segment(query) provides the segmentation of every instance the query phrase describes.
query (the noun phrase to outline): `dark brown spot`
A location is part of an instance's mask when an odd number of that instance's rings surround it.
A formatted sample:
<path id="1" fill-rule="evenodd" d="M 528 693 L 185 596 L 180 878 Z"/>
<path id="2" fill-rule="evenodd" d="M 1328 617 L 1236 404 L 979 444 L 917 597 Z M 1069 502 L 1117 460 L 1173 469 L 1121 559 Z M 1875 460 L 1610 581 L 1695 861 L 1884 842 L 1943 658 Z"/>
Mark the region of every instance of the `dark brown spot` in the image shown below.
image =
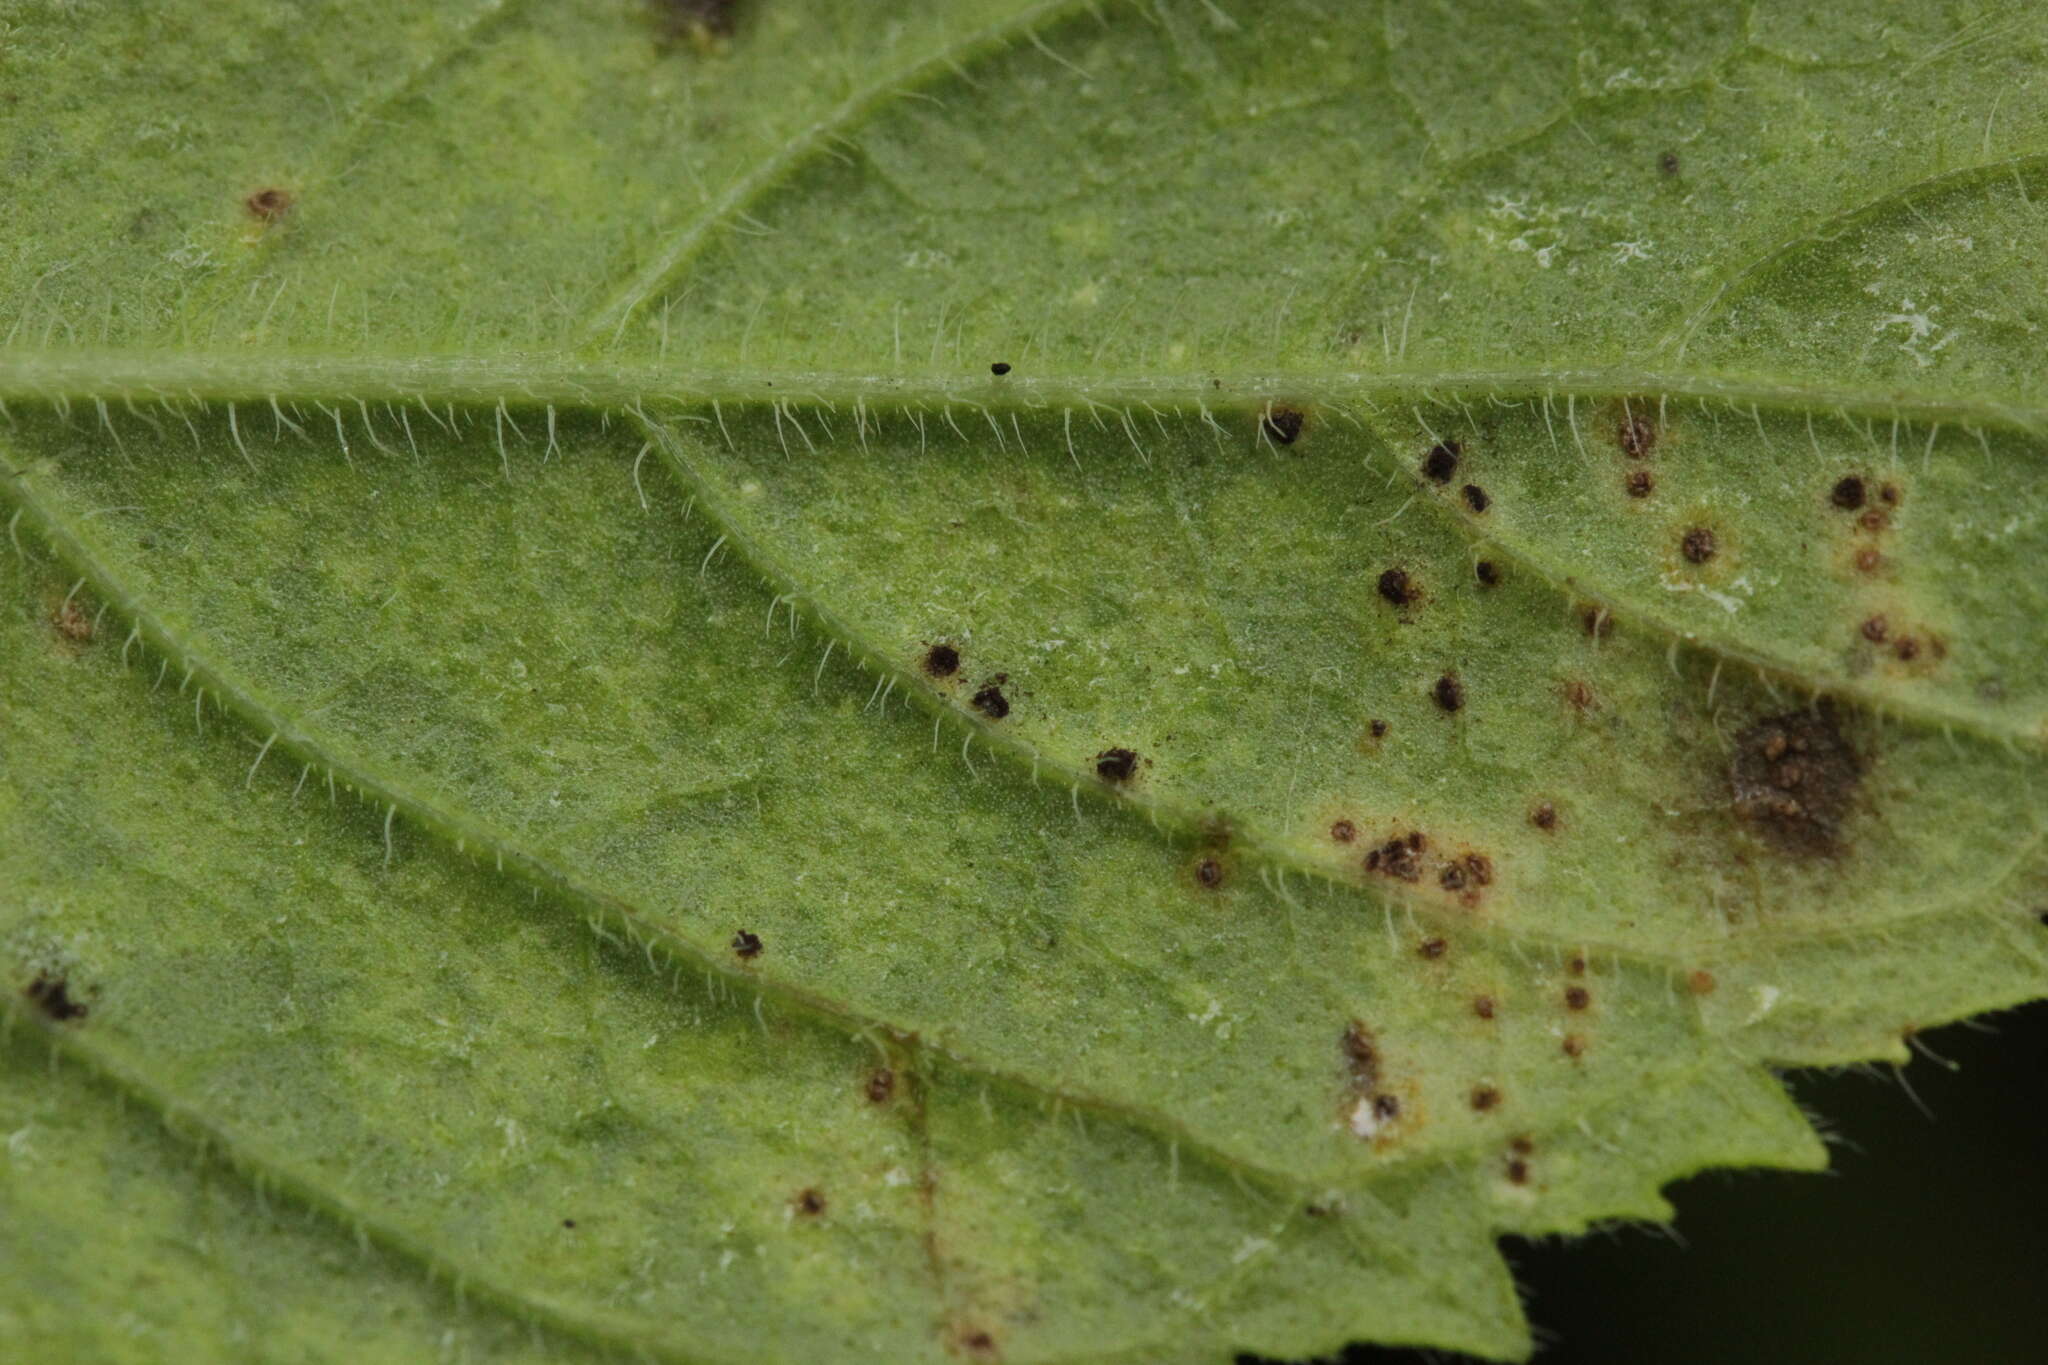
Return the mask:
<path id="1" fill-rule="evenodd" d="M 1445 484 L 1451 481 L 1458 467 L 1462 447 L 1457 441 L 1447 441 L 1433 446 L 1426 455 L 1421 466 L 1424 474 L 1437 484 Z"/>
<path id="2" fill-rule="evenodd" d="M 1551 831 L 1557 826 L 1558 817 L 1554 805 L 1548 801 L 1537 805 L 1530 814 L 1530 822 L 1540 830 Z"/>
<path id="3" fill-rule="evenodd" d="M 1500 1091 L 1494 1087 L 1483 1085 L 1474 1088 L 1470 1094 L 1470 1105 L 1477 1112 L 1487 1112 L 1496 1108 L 1501 1100 Z"/>
<path id="4" fill-rule="evenodd" d="M 1466 874 L 1461 864 L 1454 862 L 1444 865 L 1439 874 L 1439 884 L 1444 890 L 1455 892 L 1464 889 L 1467 884 Z"/>
<path id="5" fill-rule="evenodd" d="M 1680 161 L 1678 156 L 1675 152 L 1667 150 L 1660 154 L 1658 161 L 1659 170 L 1666 176 L 1674 176 L 1678 174 L 1680 167 Z"/>
<path id="6" fill-rule="evenodd" d="M 1845 511 L 1853 511 L 1864 507 L 1867 497 L 1866 483 L 1860 476 L 1850 475 L 1839 479 L 1831 490 L 1830 498 L 1834 506 Z"/>
<path id="7" fill-rule="evenodd" d="M 1569 1034 L 1562 1040 L 1561 1048 L 1566 1056 L 1575 1060 L 1583 1056 L 1586 1046 L 1585 1041 L 1579 1035 Z"/>
<path id="8" fill-rule="evenodd" d="M 1139 766 L 1140 756 L 1130 748 L 1116 747 L 1100 752 L 1095 759 L 1095 770 L 1098 777 L 1104 781 L 1114 784 L 1124 784 L 1134 776 Z"/>
<path id="9" fill-rule="evenodd" d="M 1405 570 L 1397 567 L 1385 570 L 1379 577 L 1377 586 L 1379 595 L 1395 606 L 1405 606 L 1416 600 L 1420 595 L 1419 587 L 1413 582 Z"/>
<path id="10" fill-rule="evenodd" d="M 1824 701 L 1817 707 L 1759 720 L 1738 735 L 1729 779 L 1736 813 L 1767 842 L 1783 853 L 1809 857 L 1830 856 L 1839 851 L 1841 829 L 1848 815 L 1863 772 L 1863 762 L 1842 731 L 1834 704 Z"/>
<path id="11" fill-rule="evenodd" d="M 275 223 L 285 217 L 293 207 L 294 197 L 289 191 L 278 187 L 266 187 L 257 190 L 246 197 L 244 204 L 249 214 L 266 223 Z"/>
<path id="12" fill-rule="evenodd" d="M 1432 697 L 1439 708 L 1448 713 L 1454 713 L 1462 708 L 1465 698 L 1463 685 L 1455 674 L 1445 673 L 1433 685 L 1431 691 Z"/>
<path id="13" fill-rule="evenodd" d="M 1500 580 L 1500 573 L 1496 565 L 1491 560 L 1480 560 L 1475 567 L 1475 572 L 1478 580 L 1482 586 L 1489 587 L 1496 586 Z"/>
<path id="14" fill-rule="evenodd" d="M 1007 674 L 997 674 L 973 694 L 969 702 L 975 709 L 992 720 L 1001 720 L 1010 713 L 1011 706 L 1002 689 L 1007 680 Z"/>
<path id="15" fill-rule="evenodd" d="M 563 1228 L 572 1230 L 577 1226 L 574 1219 L 564 1218 L 561 1224 Z"/>
<path id="16" fill-rule="evenodd" d="M 1517 1158 L 1508 1161 L 1506 1167 L 1507 1178 L 1512 1184 L 1523 1185 L 1528 1182 L 1530 1174 L 1528 1163 L 1524 1160 Z"/>
<path id="17" fill-rule="evenodd" d="M 1267 439 L 1279 445 L 1290 445 L 1296 441 L 1303 430 L 1305 419 L 1303 413 L 1291 407 L 1274 407 L 1267 410 L 1262 419 L 1261 430 Z"/>
<path id="18" fill-rule="evenodd" d="M 1712 973 L 1703 969 L 1696 969 L 1689 973 L 1687 979 L 1687 987 L 1692 994 L 1702 996 L 1713 993 L 1717 986 L 1717 981 Z"/>
<path id="19" fill-rule="evenodd" d="M 1434 960 L 1442 958 L 1448 950 L 1448 944 L 1443 938 L 1431 938 L 1424 941 L 1419 948 L 1420 955 L 1426 959 Z"/>
<path id="20" fill-rule="evenodd" d="M 1513 1154 L 1525 1157 L 1532 1155 L 1535 1150 L 1533 1140 L 1526 1134 L 1519 1134 L 1510 1139 L 1509 1148 Z"/>
<path id="21" fill-rule="evenodd" d="M 1404 837 L 1398 835 L 1368 853 L 1363 863 L 1367 871 L 1412 883 L 1419 880 L 1421 872 L 1421 854 L 1427 843 L 1417 833 Z"/>
<path id="22" fill-rule="evenodd" d="M 887 1103 L 892 1097 L 895 1089 L 896 1079 L 894 1071 L 887 1067 L 880 1067 L 871 1073 L 867 1079 L 864 1089 L 869 1101 L 876 1104 Z"/>
<path id="23" fill-rule="evenodd" d="M 1591 997 L 1589 992 L 1585 987 L 1574 985 L 1565 990 L 1564 999 L 1568 1009 L 1575 1011 L 1583 1011 L 1591 1005 Z"/>
<path id="24" fill-rule="evenodd" d="M 750 960 L 760 955 L 764 948 L 763 940 L 752 931 L 742 928 L 736 932 L 731 942 L 732 951 L 743 960 Z"/>
<path id="25" fill-rule="evenodd" d="M 1375 1096 L 1372 1102 L 1372 1112 L 1376 1118 L 1385 1121 L 1397 1118 L 1402 1110 L 1398 1096 L 1383 1093 Z"/>
<path id="26" fill-rule="evenodd" d="M 1893 483 L 1885 483 L 1879 491 L 1879 500 L 1888 506 L 1897 506 L 1902 499 L 1902 493 L 1898 485 Z"/>
<path id="27" fill-rule="evenodd" d="M 1888 624 L 1886 617 L 1880 613 L 1867 618 L 1861 625 L 1860 632 L 1863 638 L 1872 643 L 1881 643 L 1887 638 Z"/>
<path id="28" fill-rule="evenodd" d="M 1352 1020 L 1347 1026 L 1341 1038 L 1341 1047 L 1354 1084 L 1359 1090 L 1370 1092 L 1377 1089 L 1379 1078 L 1379 1056 L 1373 1034 L 1362 1021 Z"/>
<path id="29" fill-rule="evenodd" d="M 1688 562 L 1697 565 L 1705 563 L 1714 557 L 1718 549 L 1717 540 L 1713 532 L 1706 528 L 1694 528 L 1685 532 L 1681 540 L 1681 553 Z"/>
<path id="30" fill-rule="evenodd" d="M 1654 492 L 1655 484 L 1654 478 L 1648 470 L 1638 469 L 1629 472 L 1625 479 L 1625 487 L 1628 495 L 1634 498 L 1647 498 Z"/>
<path id="31" fill-rule="evenodd" d="M 954 675 L 960 667 L 961 660 L 957 648 L 945 643 L 931 645 L 924 656 L 923 669 L 930 677 L 943 679 Z"/>
<path id="32" fill-rule="evenodd" d="M 1597 640 L 1605 638 L 1613 632 L 1614 624 L 1611 616 L 1606 608 L 1594 605 L 1582 605 L 1580 609 L 1581 623 L 1585 634 Z"/>
<path id="33" fill-rule="evenodd" d="M 1473 1000 L 1473 1011 L 1478 1018 L 1489 1021 L 1494 1020 L 1496 1013 L 1496 1003 L 1491 996 L 1479 996 Z"/>
<path id="34" fill-rule="evenodd" d="M 1000 1357 L 994 1337 L 987 1330 L 971 1329 L 960 1334 L 958 1338 L 962 1349 L 970 1359 L 978 1361 L 994 1361 Z"/>
<path id="35" fill-rule="evenodd" d="M 1582 680 L 1574 679 L 1565 686 L 1564 693 L 1567 700 L 1576 710 L 1585 711 L 1593 708 L 1596 703 L 1594 695 L 1588 684 Z"/>
<path id="36" fill-rule="evenodd" d="M 1206 889 L 1212 890 L 1222 887 L 1226 877 L 1224 865 L 1215 857 L 1205 857 L 1197 863 L 1194 874 L 1197 884 Z"/>
<path id="37" fill-rule="evenodd" d="M 1659 436 L 1655 425 L 1645 416 L 1629 414 L 1617 425 L 1617 442 L 1625 456 L 1634 459 L 1647 458 Z"/>
<path id="38" fill-rule="evenodd" d="M 1567 972 L 1574 977 L 1583 977 L 1588 969 L 1587 959 L 1582 955 L 1576 955 L 1567 962 Z"/>
<path id="39" fill-rule="evenodd" d="M 731 36 L 734 30 L 739 0 L 650 0 L 660 21 L 664 35 L 668 40 L 687 39 L 700 44 Z"/>
<path id="40" fill-rule="evenodd" d="M 1357 830 L 1355 825 L 1350 819 L 1338 819 L 1330 826 L 1330 835 L 1333 840 L 1341 844 L 1348 844 L 1356 840 Z"/>
<path id="41" fill-rule="evenodd" d="M 992 374 L 999 377 L 1009 374 L 1012 368 L 1008 362 L 999 361 L 991 364 L 990 369 Z"/>
<path id="42" fill-rule="evenodd" d="M 1487 886 L 1493 881 L 1493 870 L 1491 861 L 1483 855 L 1473 853 L 1447 863 L 1440 871 L 1439 882 L 1444 890 L 1454 892 Z M 1467 900 L 1476 899 L 1468 895 Z"/>
<path id="43" fill-rule="evenodd" d="M 1867 573 L 1875 572 L 1883 563 L 1881 554 L 1876 549 L 1866 548 L 1859 551 L 1855 557 L 1855 565 L 1858 570 Z"/>
<path id="44" fill-rule="evenodd" d="M 1374 739 L 1383 739 L 1388 732 L 1389 726 L 1388 722 L 1383 719 L 1374 718 L 1370 721 L 1368 726 L 1369 732 Z"/>
<path id="45" fill-rule="evenodd" d="M 1490 496 L 1478 485 L 1467 483 L 1461 490 L 1464 501 L 1470 510 L 1475 513 L 1485 513 L 1490 505 Z"/>
<path id="46" fill-rule="evenodd" d="M 1920 645 L 1912 636 L 1903 636 L 1896 641 L 1893 647 L 1894 652 L 1897 658 L 1905 662 L 1911 662 L 1920 655 Z"/>
<path id="47" fill-rule="evenodd" d="M 89 1011 L 85 1004 L 70 997 L 68 979 L 39 973 L 25 990 L 25 995 L 38 1006 L 47 1017 L 58 1022 L 69 1022 L 85 1017 Z"/>
<path id="48" fill-rule="evenodd" d="M 792 1201 L 794 1207 L 799 1214 L 812 1217 L 821 1215 L 827 1207 L 826 1198 L 818 1189 L 807 1187 L 799 1192 Z"/>
<path id="49" fill-rule="evenodd" d="M 1889 515 L 1882 508 L 1872 508 L 1861 513 L 1857 520 L 1858 526 L 1863 530 L 1875 533 L 1884 530 L 1889 524 Z"/>

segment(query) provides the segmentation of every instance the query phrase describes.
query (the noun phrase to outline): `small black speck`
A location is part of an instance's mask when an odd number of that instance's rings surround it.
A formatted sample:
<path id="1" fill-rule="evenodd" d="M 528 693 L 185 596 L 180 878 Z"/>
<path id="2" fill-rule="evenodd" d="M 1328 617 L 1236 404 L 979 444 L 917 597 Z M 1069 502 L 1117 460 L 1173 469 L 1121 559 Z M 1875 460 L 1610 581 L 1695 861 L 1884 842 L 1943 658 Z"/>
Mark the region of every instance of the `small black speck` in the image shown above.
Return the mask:
<path id="1" fill-rule="evenodd" d="M 563 1219 L 561 1226 L 566 1229 L 574 1229 L 577 1225 L 574 1219 Z"/>
<path id="2" fill-rule="evenodd" d="M 1007 362 L 999 361 L 991 364 L 990 369 L 992 374 L 996 376 L 1004 376 L 1011 372 L 1012 366 Z"/>
<path id="3" fill-rule="evenodd" d="M 1456 473 L 1462 448 L 1457 441 L 1446 441 L 1432 447 L 1423 460 L 1422 469 L 1425 475 L 1433 481 L 1440 484 L 1448 483 Z"/>
<path id="4" fill-rule="evenodd" d="M 1464 500 L 1469 508 L 1475 513 L 1484 513 L 1490 504 L 1490 497 L 1482 488 L 1474 484 L 1465 484 L 1462 490 Z"/>
<path id="5" fill-rule="evenodd" d="M 1388 602 L 1397 606 L 1406 606 L 1419 596 L 1419 590 L 1404 570 L 1397 567 L 1385 570 L 1378 579 L 1378 593 Z"/>
<path id="6" fill-rule="evenodd" d="M 1481 560 L 1475 567 L 1475 573 L 1481 585 L 1488 587 L 1496 586 L 1500 581 L 1501 576 L 1498 568 L 1491 560 Z"/>
<path id="7" fill-rule="evenodd" d="M 1095 765 L 1097 776 L 1107 782 L 1118 784 L 1126 782 L 1135 774 L 1139 763 L 1139 755 L 1129 748 L 1117 747 L 1103 751 L 1096 756 Z"/>
<path id="8" fill-rule="evenodd" d="M 764 947 L 762 939 L 751 931 L 743 928 L 736 932 L 731 943 L 732 948 L 736 955 L 744 960 L 750 960 L 760 955 Z"/>
<path id="9" fill-rule="evenodd" d="M 1667 150 L 1660 155 L 1658 164 L 1661 172 L 1667 176 L 1676 176 L 1680 169 L 1680 161 L 1678 156 L 1675 152 Z"/>
<path id="10" fill-rule="evenodd" d="M 1439 678 L 1432 687 L 1432 695 L 1437 705 L 1447 713 L 1453 713 L 1461 709 L 1464 703 L 1464 690 L 1462 684 L 1455 675 L 1447 673 Z"/>
<path id="11" fill-rule="evenodd" d="M 1831 501 L 1836 507 L 1846 511 L 1858 510 L 1864 506 L 1867 498 L 1865 483 L 1861 477 L 1852 475 L 1840 479 L 1831 489 Z"/>
<path id="12" fill-rule="evenodd" d="M 26 989 L 25 994 L 36 1003 L 46 1016 L 58 1022 L 70 1022 L 87 1016 L 88 1008 L 85 1004 L 70 997 L 68 980 L 40 973 Z"/>
<path id="13" fill-rule="evenodd" d="M 969 704 L 992 720 L 1001 720 L 1010 713 L 1011 705 L 1002 690 L 1002 684 L 1007 681 L 1006 675 L 998 675 L 973 694 Z"/>

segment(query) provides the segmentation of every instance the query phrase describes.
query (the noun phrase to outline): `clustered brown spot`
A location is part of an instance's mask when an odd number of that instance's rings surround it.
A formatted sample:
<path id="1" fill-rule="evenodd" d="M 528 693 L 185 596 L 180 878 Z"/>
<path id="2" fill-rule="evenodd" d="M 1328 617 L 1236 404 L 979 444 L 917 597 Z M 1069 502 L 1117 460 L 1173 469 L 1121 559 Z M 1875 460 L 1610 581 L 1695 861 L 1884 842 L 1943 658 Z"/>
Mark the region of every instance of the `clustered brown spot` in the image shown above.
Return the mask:
<path id="1" fill-rule="evenodd" d="M 1496 1003 L 1492 997 L 1483 995 L 1475 998 L 1473 1002 L 1473 1010 L 1476 1016 L 1483 1020 L 1490 1021 L 1494 1019 L 1496 1014 Z"/>
<path id="2" fill-rule="evenodd" d="M 1489 1112 L 1497 1107 L 1501 1099 L 1501 1092 L 1495 1087 L 1488 1085 L 1476 1086 L 1470 1093 L 1470 1106 L 1477 1112 Z"/>
<path id="3" fill-rule="evenodd" d="M 1704 564 L 1716 555 L 1718 548 L 1717 539 L 1712 530 L 1702 527 L 1686 530 L 1681 540 L 1681 553 L 1688 562 L 1697 565 Z"/>
<path id="4" fill-rule="evenodd" d="M 1483 854 L 1470 853 L 1446 864 L 1440 872 L 1439 883 L 1445 891 L 1458 892 L 1490 885 L 1493 879 L 1493 867 L 1490 859 Z"/>
<path id="5" fill-rule="evenodd" d="M 1478 580 L 1482 586 L 1489 587 L 1496 586 L 1500 580 L 1500 573 L 1496 565 L 1491 560 L 1480 560 L 1475 567 L 1475 572 Z"/>
<path id="6" fill-rule="evenodd" d="M 1426 837 L 1418 830 L 1405 835 L 1397 835 L 1382 845 L 1368 852 L 1364 860 L 1364 866 L 1367 871 L 1409 882 L 1419 881 L 1422 863 L 1421 856 L 1427 845 Z"/>
<path id="7" fill-rule="evenodd" d="M 1463 685 L 1454 673 L 1445 673 L 1432 686 L 1431 695 L 1437 706 L 1447 713 L 1453 713 L 1461 709 L 1464 704 L 1465 697 Z"/>
<path id="8" fill-rule="evenodd" d="M 1226 875 L 1223 863 L 1212 855 L 1201 859 L 1197 864 L 1195 870 L 1195 880 L 1202 888 L 1212 890 L 1219 888 L 1223 885 Z"/>
<path id="9" fill-rule="evenodd" d="M 1590 992 L 1583 986 L 1574 985 L 1567 988 L 1564 994 L 1565 1003 L 1570 1010 L 1577 1011 L 1584 1011 L 1590 1006 L 1591 1002 Z"/>
<path id="10" fill-rule="evenodd" d="M 1379 577 L 1377 587 L 1380 596 L 1395 606 L 1406 606 L 1420 597 L 1420 590 L 1405 570 L 1395 567 L 1385 570 Z"/>
<path id="11" fill-rule="evenodd" d="M 1551 831 L 1556 827 L 1558 818 L 1554 805 L 1547 801 L 1538 804 L 1532 811 L 1530 817 L 1531 823 L 1540 830 Z"/>
<path id="12" fill-rule="evenodd" d="M 39 973 L 25 990 L 25 994 L 50 1019 L 60 1022 L 69 1022 L 85 1017 L 89 1012 L 86 1004 L 71 997 L 67 978 Z"/>
<path id="13" fill-rule="evenodd" d="M 1490 497 L 1479 485 L 1467 483 L 1461 490 L 1464 501 L 1470 510 L 1475 513 L 1485 513 L 1490 505 Z"/>
<path id="14" fill-rule="evenodd" d="M 954 646 L 943 642 L 929 646 L 923 661 L 924 671 L 933 678 L 948 678 L 958 671 L 961 661 L 958 651 Z"/>
<path id="15" fill-rule="evenodd" d="M 1341 844 L 1349 844 L 1357 838 L 1357 828 L 1351 820 L 1341 818 L 1333 822 L 1330 829 L 1330 835 L 1333 840 Z"/>
<path id="16" fill-rule="evenodd" d="M 865 1093 L 870 1102 L 880 1104 L 888 1102 L 894 1094 L 896 1079 L 894 1071 L 888 1067 L 879 1067 L 870 1074 L 865 1084 Z"/>
<path id="17" fill-rule="evenodd" d="M 812 1217 L 821 1215 L 827 1207 L 826 1197 L 819 1190 L 807 1186 L 795 1196 L 792 1202 L 794 1207 L 799 1214 Z"/>
<path id="18" fill-rule="evenodd" d="M 1630 413 L 1617 425 L 1617 441 L 1624 455 L 1632 459 L 1646 459 L 1656 442 L 1658 434 L 1655 425 L 1646 417 Z"/>
<path id="19" fill-rule="evenodd" d="M 1301 435 L 1305 420 L 1303 413 L 1291 407 L 1274 407 L 1268 409 L 1262 418 L 1261 429 L 1266 438 L 1279 445 L 1291 445 Z"/>
<path id="20" fill-rule="evenodd" d="M 280 187 L 266 187 L 256 190 L 245 198 L 244 205 L 250 214 L 266 223 L 274 223 L 284 218 L 293 206 L 294 198 L 290 192 Z"/>
<path id="21" fill-rule="evenodd" d="M 1625 479 L 1625 487 L 1629 496 L 1640 499 L 1649 497 L 1653 492 L 1655 485 L 1654 477 L 1648 470 L 1638 469 L 1629 472 Z"/>
<path id="22" fill-rule="evenodd" d="M 1010 713 L 1011 706 L 1002 689 L 1008 680 L 1006 674 L 997 674 L 973 694 L 969 703 L 977 710 L 992 720 L 1001 720 Z"/>
<path id="23" fill-rule="evenodd" d="M 1845 511 L 1853 511 L 1863 508 L 1867 499 L 1866 483 L 1860 476 L 1850 475 L 1840 479 L 1831 489 L 1831 500 L 1834 506 Z"/>
<path id="24" fill-rule="evenodd" d="M 760 955 L 764 948 L 763 940 L 752 931 L 742 928 L 736 932 L 731 942 L 732 951 L 743 960 L 750 960 Z"/>
<path id="25" fill-rule="evenodd" d="M 1842 731 L 1834 704 L 1825 701 L 1816 707 L 1758 720 L 1737 737 L 1730 777 L 1734 807 L 1738 815 L 1768 842 L 1784 853 L 1810 857 L 1831 855 L 1839 850 L 1840 836 L 1863 773 L 1863 761 Z"/>
<path id="26" fill-rule="evenodd" d="M 1127 782 L 1136 774 L 1141 757 L 1133 750 L 1123 747 L 1116 747 L 1100 752 L 1095 759 L 1095 770 L 1099 779 L 1114 784 L 1122 784 Z"/>
<path id="27" fill-rule="evenodd" d="M 1422 471 L 1431 480 L 1440 484 L 1446 484 L 1453 478 L 1458 467 L 1462 447 L 1457 441 L 1446 441 L 1432 447 L 1423 460 Z"/>

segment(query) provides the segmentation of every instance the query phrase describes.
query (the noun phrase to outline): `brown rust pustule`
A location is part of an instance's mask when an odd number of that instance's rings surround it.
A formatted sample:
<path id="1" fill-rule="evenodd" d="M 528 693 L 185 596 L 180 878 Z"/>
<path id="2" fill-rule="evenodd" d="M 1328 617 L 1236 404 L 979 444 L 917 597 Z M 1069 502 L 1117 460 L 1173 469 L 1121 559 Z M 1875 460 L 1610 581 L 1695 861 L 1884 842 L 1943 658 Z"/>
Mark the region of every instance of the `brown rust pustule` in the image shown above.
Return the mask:
<path id="1" fill-rule="evenodd" d="M 1779 852 L 1803 858 L 1833 857 L 1842 851 L 1843 830 L 1860 787 L 1866 764 L 1843 730 L 1838 708 L 1828 700 L 1816 706 L 1758 720 L 1738 735 L 1729 779 L 1735 812 L 1756 835 Z"/>

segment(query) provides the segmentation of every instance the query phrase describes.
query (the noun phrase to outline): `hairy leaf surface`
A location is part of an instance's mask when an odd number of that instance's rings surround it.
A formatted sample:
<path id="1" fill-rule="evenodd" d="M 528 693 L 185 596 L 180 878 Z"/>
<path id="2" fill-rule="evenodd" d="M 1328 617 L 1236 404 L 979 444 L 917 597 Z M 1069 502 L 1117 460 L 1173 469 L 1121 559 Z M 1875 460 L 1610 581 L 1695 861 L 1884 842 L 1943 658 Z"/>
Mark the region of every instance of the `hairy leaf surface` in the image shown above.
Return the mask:
<path id="1" fill-rule="evenodd" d="M 1403 1341 L 1516 1358 L 1530 1342 L 1494 1240 L 1668 1214 L 1659 1187 L 1706 1165 L 1821 1166 L 1822 1145 L 1769 1068 L 1903 1057 L 1912 1030 L 2047 994 L 2041 453 L 2046 21 L 2023 5 L 1126 3 L 274 5 L 0 8 L 0 148 L 13 190 L 0 259 L 0 460 L 14 553 L 0 563 L 0 967 L 7 975 L 0 1333 L 58 1357 L 1177 1361 Z"/>

